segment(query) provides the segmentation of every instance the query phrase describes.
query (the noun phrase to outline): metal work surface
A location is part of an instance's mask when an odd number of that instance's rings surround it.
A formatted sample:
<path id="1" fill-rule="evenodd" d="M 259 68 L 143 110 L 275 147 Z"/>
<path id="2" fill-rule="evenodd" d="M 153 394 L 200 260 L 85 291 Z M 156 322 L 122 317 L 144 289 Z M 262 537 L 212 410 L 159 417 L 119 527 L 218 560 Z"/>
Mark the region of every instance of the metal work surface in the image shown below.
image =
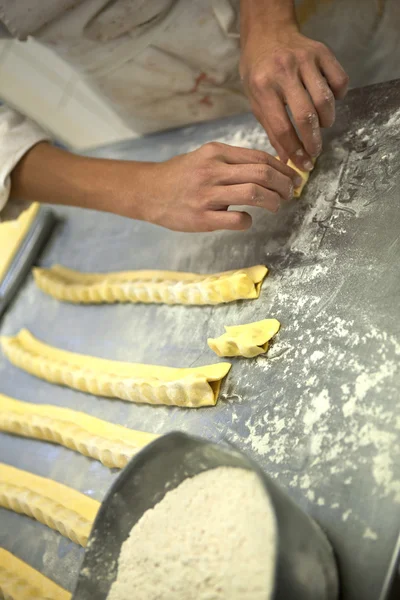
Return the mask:
<path id="1" fill-rule="evenodd" d="M 69 350 L 120 360 L 176 366 L 202 365 L 218 360 L 205 343 L 207 337 L 221 335 L 224 324 L 238 324 L 276 316 L 283 326 L 267 357 L 235 360 L 216 407 L 196 410 L 148 406 L 98 398 L 48 384 L 16 369 L 0 356 L 0 392 L 23 400 L 67 406 L 130 427 L 157 433 L 179 430 L 234 443 L 256 460 L 325 529 L 337 552 L 343 589 L 343 600 L 377 600 L 382 593 L 398 541 L 400 514 L 400 376 L 398 368 L 400 357 L 400 149 L 400 82 L 354 91 L 340 108 L 337 123 L 326 139 L 325 148 L 301 200 L 284 206 L 277 216 L 254 208 L 252 229 L 244 233 L 181 234 L 103 214 L 68 209 L 57 211 L 63 218 L 40 262 L 47 266 L 57 262 L 86 272 L 146 268 L 212 272 L 264 263 L 272 269 L 258 300 L 211 307 L 139 305 L 81 306 L 62 304 L 38 291 L 30 278 L 0 325 L 1 334 L 14 334 L 24 326 L 43 341 Z M 100 500 L 116 475 L 96 462 L 57 446 L 0 434 L 0 455 L 5 462 L 66 483 Z M 98 151 L 95 155 L 126 159 L 163 160 L 213 139 L 239 145 L 269 149 L 264 135 L 251 116 L 245 115 L 134 141 Z M 83 551 L 29 518 L 1 511 L 0 516 L 0 544 L 72 591 Z"/>

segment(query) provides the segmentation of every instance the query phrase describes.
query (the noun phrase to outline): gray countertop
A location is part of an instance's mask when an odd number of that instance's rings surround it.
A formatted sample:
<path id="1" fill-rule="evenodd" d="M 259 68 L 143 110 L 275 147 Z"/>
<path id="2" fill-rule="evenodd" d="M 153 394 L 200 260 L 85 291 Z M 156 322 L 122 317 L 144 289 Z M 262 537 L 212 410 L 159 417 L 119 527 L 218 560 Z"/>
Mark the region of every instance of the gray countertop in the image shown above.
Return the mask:
<path id="1" fill-rule="evenodd" d="M 400 376 L 398 367 L 400 358 L 400 83 L 355 90 L 339 108 L 336 126 L 325 138 L 325 148 L 302 199 L 284 207 L 277 216 L 254 208 L 252 229 L 244 233 L 182 234 L 108 215 L 73 209 L 57 209 L 61 220 L 39 263 L 48 266 L 57 262 L 86 272 L 146 268 L 214 272 L 262 263 L 271 267 L 259 300 L 212 307 L 138 305 L 80 306 L 62 304 L 38 291 L 30 277 L 0 324 L 0 334 L 14 334 L 23 326 L 48 343 L 73 351 L 120 360 L 176 366 L 203 365 L 217 361 L 205 338 L 223 333 L 223 325 L 243 323 L 276 316 L 283 326 L 268 356 L 235 360 L 216 407 L 195 410 L 139 405 L 99 398 L 46 383 L 15 368 L 0 356 L 0 392 L 24 400 L 70 407 L 130 427 L 160 433 L 178 429 L 216 440 L 228 440 L 251 455 L 325 529 L 337 553 L 343 588 L 343 600 L 376 600 L 381 597 L 397 550 L 400 518 Z M 70 485 L 100 500 L 117 474 L 76 453 L 54 445 L 0 434 L 0 460 Z M 98 149 L 93 155 L 126 159 L 163 160 L 215 138 L 236 145 L 269 149 L 264 133 L 249 114 Z M 0 544 L 72 591 L 78 572 L 83 551 L 56 533 L 26 517 L 0 510 Z"/>

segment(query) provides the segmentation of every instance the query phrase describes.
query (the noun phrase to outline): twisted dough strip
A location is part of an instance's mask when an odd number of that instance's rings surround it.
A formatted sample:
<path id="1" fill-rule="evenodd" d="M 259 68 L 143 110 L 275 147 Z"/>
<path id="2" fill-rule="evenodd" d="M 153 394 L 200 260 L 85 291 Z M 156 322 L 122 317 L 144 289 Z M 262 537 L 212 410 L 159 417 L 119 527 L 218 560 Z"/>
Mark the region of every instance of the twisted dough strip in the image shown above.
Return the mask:
<path id="1" fill-rule="evenodd" d="M 112 468 L 123 468 L 134 454 L 141 448 L 158 437 L 149 433 L 131 430 L 125 427 L 115 425 L 74 410 L 48 405 L 41 405 L 23 402 L 4 396 L 0 394 L 0 430 L 23 436 L 57 443 L 101 462 L 106 466 Z"/>
<path id="2" fill-rule="evenodd" d="M 82 546 L 86 545 L 92 525 L 96 516 L 100 503 L 79 492 L 52 480 L 37 476 L 22 470 L 0 463 L 0 506 L 18 513 L 29 516 L 57 531 L 74 542 Z"/>
<path id="3" fill-rule="evenodd" d="M 114 272 L 102 274 L 86 274 L 71 270 L 59 265 L 55 265 L 49 269 L 35 268 L 33 272 L 36 283 L 43 291 L 60 300 L 75 303 L 101 303 L 132 302 L 198 305 L 210 305 L 231 302 L 236 300 L 258 298 L 262 282 L 269 270 L 263 265 L 209 275 L 202 275 L 189 273 L 166 271 L 146 271 Z"/>
<path id="4" fill-rule="evenodd" d="M 279 330 L 281 324 L 275 319 L 267 319 L 256 322 L 237 326 L 225 326 L 226 333 L 217 338 L 209 338 L 207 341 L 210 348 L 219 356 L 243 356 L 249 358 L 265 353 L 268 349 L 270 340 L 274 337 Z"/>
<path id="5" fill-rule="evenodd" d="M 21 330 L 16 337 L 0 337 L 4 353 L 13 364 L 38 377 L 50 382 L 65 385 L 75 389 L 97 395 L 150 404 L 162 404 L 189 407 L 198 407 L 216 404 L 222 379 L 228 372 L 231 366 L 229 363 L 219 363 L 202 367 L 183 369 L 126 363 L 85 356 L 57 349 L 47 345 L 34 338 L 27 330 Z"/>
<path id="6" fill-rule="evenodd" d="M 0 223 L 0 283 L 2 282 L 11 264 L 28 232 L 38 213 L 40 207 L 38 203 L 33 203 L 28 209 L 21 213 L 18 219 Z"/>
<path id="7" fill-rule="evenodd" d="M 5 550 L 0 548 L 0 596 L 6 600 L 71 600 L 72 595 L 68 592 L 34 569 L 24 562 Z"/>

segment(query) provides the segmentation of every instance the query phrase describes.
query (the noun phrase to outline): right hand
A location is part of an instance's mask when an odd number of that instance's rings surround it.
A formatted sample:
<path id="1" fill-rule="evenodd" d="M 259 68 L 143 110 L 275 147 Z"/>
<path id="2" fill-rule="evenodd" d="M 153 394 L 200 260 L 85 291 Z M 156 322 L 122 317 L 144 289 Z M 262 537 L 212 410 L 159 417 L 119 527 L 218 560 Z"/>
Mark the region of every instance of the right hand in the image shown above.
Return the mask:
<path id="1" fill-rule="evenodd" d="M 245 205 L 262 207 L 273 212 L 277 212 L 281 202 L 292 198 L 294 188 L 298 185 L 299 175 L 284 164 L 265 152 L 235 147 L 216 142 L 211 142 L 190 153 L 175 157 L 163 163 L 136 163 L 139 172 L 134 178 L 135 197 L 139 189 L 139 198 L 133 197 L 126 191 L 119 206 L 114 206 L 114 212 L 160 225 L 172 230 L 188 232 L 204 232 L 218 230 L 245 230 L 251 226 L 252 220 L 248 213 L 239 211 L 228 211 L 228 208 Z"/>
<path id="2" fill-rule="evenodd" d="M 324 45 L 301 34 L 293 23 L 288 26 L 276 25 L 272 23 L 267 27 L 256 26 L 247 36 L 243 44 L 240 70 L 253 112 L 268 134 L 271 143 L 284 163 L 289 159 L 301 170 L 311 171 L 313 167 L 312 158 L 316 158 L 320 153 L 322 148 L 321 127 L 331 127 L 335 119 L 335 99 L 341 99 L 346 95 L 349 78 L 331 51 Z M 290 109 L 296 128 L 292 124 L 286 108 Z"/>

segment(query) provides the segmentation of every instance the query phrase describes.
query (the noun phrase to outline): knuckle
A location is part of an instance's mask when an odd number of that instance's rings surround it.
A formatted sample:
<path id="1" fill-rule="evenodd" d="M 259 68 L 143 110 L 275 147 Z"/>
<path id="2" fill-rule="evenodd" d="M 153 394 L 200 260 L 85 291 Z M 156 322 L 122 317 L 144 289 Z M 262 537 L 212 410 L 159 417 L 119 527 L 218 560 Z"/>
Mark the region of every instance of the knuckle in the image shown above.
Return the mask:
<path id="1" fill-rule="evenodd" d="M 258 174 L 263 182 L 267 184 L 271 183 L 272 175 L 272 169 L 270 166 L 266 165 L 260 165 L 258 168 Z"/>
<path id="2" fill-rule="evenodd" d="M 337 78 L 337 85 L 342 88 L 343 87 L 347 86 L 349 82 L 349 75 L 348 77 L 347 73 L 341 73 Z"/>
<path id="3" fill-rule="evenodd" d="M 287 138 L 290 134 L 292 129 L 291 124 L 282 122 L 283 123 L 277 123 L 275 126 L 274 131 L 275 135 L 278 140 L 283 140 Z"/>
<path id="4" fill-rule="evenodd" d="M 334 96 L 332 92 L 327 83 L 323 81 L 318 81 L 318 96 L 316 99 L 315 103 L 317 107 L 323 106 L 327 104 L 332 104 L 334 101 Z"/>
<path id="5" fill-rule="evenodd" d="M 292 181 L 288 177 L 288 181 L 287 183 L 285 197 L 286 199 L 290 199 L 293 197 L 294 191 L 294 185 Z"/>
<path id="6" fill-rule="evenodd" d="M 333 103 L 333 96 L 332 94 L 330 95 L 325 95 L 316 99 L 315 104 L 316 107 L 319 112 L 325 111 L 326 109 L 331 107 Z"/>
<path id="7" fill-rule="evenodd" d="M 219 154 L 221 153 L 221 151 L 222 145 L 218 142 L 208 142 L 201 147 L 202 154 L 207 158 L 213 158 Z"/>
<path id="8" fill-rule="evenodd" d="M 313 60 L 314 56 L 312 52 L 310 50 L 306 49 L 299 49 L 297 53 L 297 57 L 300 64 L 304 64 L 309 62 Z"/>
<path id="9" fill-rule="evenodd" d="M 273 62 L 275 70 L 279 74 L 285 75 L 291 71 L 294 65 L 295 60 L 292 52 L 288 51 L 279 51 L 274 54 L 273 58 Z"/>
<path id="10" fill-rule="evenodd" d="M 278 211 L 280 207 L 281 199 L 279 195 L 274 192 L 270 194 L 270 200 L 269 207 L 270 211 L 274 212 L 274 213 L 278 212 Z"/>
<path id="11" fill-rule="evenodd" d="M 319 122 L 317 114 L 313 112 L 308 111 L 304 111 L 300 113 L 299 117 L 299 121 L 304 125 L 310 125 L 312 128 L 317 127 Z"/>
<path id="12" fill-rule="evenodd" d="M 252 203 L 256 204 L 257 203 L 257 199 L 260 195 L 259 193 L 258 186 L 255 184 L 248 184 L 245 193 L 246 200 L 251 202 Z"/>
<path id="13" fill-rule="evenodd" d="M 257 69 L 251 75 L 250 80 L 251 86 L 256 92 L 260 92 L 265 89 L 268 83 L 268 78 L 265 72 Z"/>
<path id="14" fill-rule="evenodd" d="M 325 54 L 330 56 L 333 54 L 332 53 L 328 47 L 323 43 L 319 41 L 314 41 L 313 46 L 314 50 L 319 54 Z"/>

